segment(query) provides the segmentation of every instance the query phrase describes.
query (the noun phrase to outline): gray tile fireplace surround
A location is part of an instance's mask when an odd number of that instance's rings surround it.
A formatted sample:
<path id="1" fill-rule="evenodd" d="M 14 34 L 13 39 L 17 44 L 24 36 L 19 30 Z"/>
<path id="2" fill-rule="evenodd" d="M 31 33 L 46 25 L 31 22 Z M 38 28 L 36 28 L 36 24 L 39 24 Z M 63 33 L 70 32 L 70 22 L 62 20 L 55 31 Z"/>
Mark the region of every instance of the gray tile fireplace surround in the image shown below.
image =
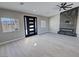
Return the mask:
<path id="1" fill-rule="evenodd" d="M 76 31 L 77 20 L 78 12 L 78 7 L 74 8 L 70 10 L 63 12 L 60 13 L 60 30 L 57 32 L 60 34 L 72 36 L 76 36 L 75 37 L 77 36 Z"/>

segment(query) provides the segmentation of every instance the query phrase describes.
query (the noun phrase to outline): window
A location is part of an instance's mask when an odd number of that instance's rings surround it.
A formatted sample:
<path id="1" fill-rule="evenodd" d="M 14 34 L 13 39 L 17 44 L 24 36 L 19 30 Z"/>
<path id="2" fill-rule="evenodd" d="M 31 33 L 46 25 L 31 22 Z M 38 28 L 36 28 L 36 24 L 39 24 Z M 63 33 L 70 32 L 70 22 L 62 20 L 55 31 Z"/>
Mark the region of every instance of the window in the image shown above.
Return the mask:
<path id="1" fill-rule="evenodd" d="M 41 20 L 41 28 L 46 28 L 46 21 L 45 20 Z"/>
<path id="2" fill-rule="evenodd" d="M 29 18 L 29 20 L 33 20 L 33 18 Z"/>
<path id="3" fill-rule="evenodd" d="M 33 31 L 35 29 L 29 29 L 29 31 Z"/>
<path id="4" fill-rule="evenodd" d="M 35 27 L 32 25 L 30 25 L 30 27 Z"/>
<path id="5" fill-rule="evenodd" d="M 18 26 L 16 25 L 19 25 L 17 20 L 16 20 L 12 18 L 5 17 L 1 17 L 1 21 L 2 27 L 3 32 L 12 32 L 18 30 Z"/>

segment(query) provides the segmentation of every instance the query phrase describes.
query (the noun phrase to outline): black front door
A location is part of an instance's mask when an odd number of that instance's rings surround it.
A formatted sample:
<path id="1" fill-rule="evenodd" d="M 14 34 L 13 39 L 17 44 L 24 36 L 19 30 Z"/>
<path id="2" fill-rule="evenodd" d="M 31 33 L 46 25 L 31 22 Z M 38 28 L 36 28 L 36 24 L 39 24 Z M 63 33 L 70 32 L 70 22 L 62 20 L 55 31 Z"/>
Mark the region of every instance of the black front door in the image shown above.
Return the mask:
<path id="1" fill-rule="evenodd" d="M 37 18 L 35 17 L 28 16 L 24 16 L 24 20 L 25 30 L 25 34 L 26 38 L 28 36 L 36 35 L 37 33 Z"/>

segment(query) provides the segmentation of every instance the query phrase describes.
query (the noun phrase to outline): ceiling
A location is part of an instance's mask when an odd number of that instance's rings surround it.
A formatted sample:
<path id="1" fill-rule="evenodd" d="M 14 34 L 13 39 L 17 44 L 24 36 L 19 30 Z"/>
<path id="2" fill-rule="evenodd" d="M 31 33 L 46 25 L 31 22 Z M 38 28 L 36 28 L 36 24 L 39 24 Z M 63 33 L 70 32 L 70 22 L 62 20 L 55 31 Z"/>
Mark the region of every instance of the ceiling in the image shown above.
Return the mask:
<path id="1" fill-rule="evenodd" d="M 55 5 L 57 5 L 61 3 L 62 2 L 24 2 L 23 6 L 22 4 L 21 6 L 20 2 L 0 2 L 0 8 L 8 9 L 16 11 L 25 12 L 34 14 L 48 17 L 55 15 L 58 13 L 60 13 L 59 9 L 60 8 Z M 72 6 L 73 8 L 79 6 L 79 2 L 73 2 L 75 3 L 72 2 L 74 5 Z M 61 13 L 63 11 L 62 9 Z M 70 3 L 71 3 L 71 2 L 67 2 Z"/>

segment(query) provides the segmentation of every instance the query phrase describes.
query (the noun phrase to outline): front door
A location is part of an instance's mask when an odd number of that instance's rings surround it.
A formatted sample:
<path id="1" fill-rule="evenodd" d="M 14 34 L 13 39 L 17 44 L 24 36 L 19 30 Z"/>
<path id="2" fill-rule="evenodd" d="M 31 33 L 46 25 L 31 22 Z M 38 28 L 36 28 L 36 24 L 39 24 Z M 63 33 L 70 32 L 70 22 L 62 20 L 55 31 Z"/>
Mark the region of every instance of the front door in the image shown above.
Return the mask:
<path id="1" fill-rule="evenodd" d="M 24 16 L 24 20 L 25 30 L 25 34 L 26 38 L 28 36 L 36 35 L 37 33 L 37 18 L 35 17 L 28 16 Z"/>

